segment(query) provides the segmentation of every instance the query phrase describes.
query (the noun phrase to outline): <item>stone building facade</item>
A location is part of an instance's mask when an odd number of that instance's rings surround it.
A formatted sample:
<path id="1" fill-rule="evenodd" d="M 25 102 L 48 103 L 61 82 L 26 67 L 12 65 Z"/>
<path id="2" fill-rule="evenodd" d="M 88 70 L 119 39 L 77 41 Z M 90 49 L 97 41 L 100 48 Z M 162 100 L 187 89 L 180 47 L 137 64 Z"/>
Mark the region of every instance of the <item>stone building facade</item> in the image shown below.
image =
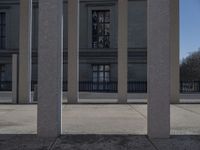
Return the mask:
<path id="1" fill-rule="evenodd" d="M 79 70 L 79 81 L 106 82 L 113 82 L 117 81 L 117 33 L 118 19 L 117 12 L 118 2 L 114 0 L 80 0 L 80 43 L 79 45 L 80 49 L 79 53 L 80 57 L 79 61 L 80 65 Z M 128 81 L 147 81 L 147 0 L 130 0 L 128 3 L 128 75 Z M 20 14 L 19 7 L 19 0 L 1 0 L 0 3 L 0 72 L 0 81 L 12 81 L 12 54 L 19 54 L 19 18 Z M 38 31 L 38 2 L 33 0 L 32 25 L 32 81 L 37 81 L 37 71 Z M 68 18 L 68 12 L 67 1 L 64 1 L 63 9 L 64 13 L 63 35 L 64 55 L 63 75 L 64 81 L 67 81 L 67 65 L 68 55 L 67 51 L 68 45 L 67 32 Z"/>
<path id="2" fill-rule="evenodd" d="M 117 93 L 117 103 L 124 104 L 128 102 L 127 80 L 147 80 L 148 84 L 147 91 L 147 97 L 148 101 L 147 110 L 147 129 L 149 138 L 169 138 L 170 134 L 170 102 L 174 103 L 178 103 L 179 99 L 179 15 L 179 0 L 120 0 L 116 1 L 78 0 L 69 0 L 63 4 L 63 0 L 39 0 L 39 10 L 35 0 L 32 12 L 32 0 L 20 0 L 20 2 L 13 0 L 0 0 L 1 14 L 0 25 L 1 61 L 8 64 L 11 62 L 11 54 L 15 53 L 19 53 L 19 87 L 16 86 L 16 74 L 13 78 L 15 83 L 12 87 L 12 95 L 18 95 L 18 102 L 22 104 L 30 103 L 31 99 L 30 95 L 31 91 L 31 67 L 36 75 L 32 75 L 32 79 L 38 75 L 38 89 L 37 134 L 41 137 L 55 137 L 62 134 L 62 93 L 63 73 L 64 79 L 68 78 L 68 84 L 67 101 L 70 105 L 79 103 L 79 82 L 82 80 L 98 81 L 98 82 L 114 80 L 118 80 Z M 17 74 L 17 69 L 16 54 L 13 58 L 14 73 Z M 36 67 L 32 67 L 31 63 L 36 64 L 38 63 L 38 74 Z M 9 70 L 7 66 L 1 66 L 1 70 Z M 4 73 L 3 77 L 7 78 L 9 74 Z M 68 61 L 68 68 L 65 66 Z M 14 96 L 13 103 L 17 96 Z M 32 20 L 32 13 L 34 16 Z"/>

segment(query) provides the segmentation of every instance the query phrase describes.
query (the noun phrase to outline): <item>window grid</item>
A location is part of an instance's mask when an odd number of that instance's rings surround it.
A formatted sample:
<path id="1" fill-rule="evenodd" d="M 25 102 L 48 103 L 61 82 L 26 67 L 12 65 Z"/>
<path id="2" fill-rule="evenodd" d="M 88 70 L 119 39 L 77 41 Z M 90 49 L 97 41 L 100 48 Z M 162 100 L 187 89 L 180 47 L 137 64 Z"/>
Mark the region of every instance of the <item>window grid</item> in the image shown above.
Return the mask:
<path id="1" fill-rule="evenodd" d="M 110 46 L 110 11 L 108 10 L 93 10 L 92 13 L 92 48 L 109 48 Z"/>
<path id="2" fill-rule="evenodd" d="M 5 65 L 1 64 L 0 65 L 0 81 L 3 81 L 5 77 Z"/>
<path id="3" fill-rule="evenodd" d="M 5 31 L 6 33 L 6 16 L 5 12 L 0 12 L 0 49 L 5 49 L 5 42 L 6 36 Z"/>
<path id="4" fill-rule="evenodd" d="M 101 83 L 104 82 L 110 82 L 110 65 L 93 65 L 93 82 Z"/>

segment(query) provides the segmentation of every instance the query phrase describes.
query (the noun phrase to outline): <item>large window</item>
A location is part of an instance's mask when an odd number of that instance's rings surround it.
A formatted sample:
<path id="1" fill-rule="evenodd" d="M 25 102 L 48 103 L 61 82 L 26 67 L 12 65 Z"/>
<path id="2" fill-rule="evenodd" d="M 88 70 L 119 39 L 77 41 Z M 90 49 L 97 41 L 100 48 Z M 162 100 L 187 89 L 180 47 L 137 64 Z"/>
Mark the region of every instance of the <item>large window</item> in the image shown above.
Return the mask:
<path id="1" fill-rule="evenodd" d="M 5 79 L 5 65 L 1 64 L 0 65 L 0 81 L 4 81 Z"/>
<path id="2" fill-rule="evenodd" d="M 5 41 L 6 37 L 6 16 L 5 12 L 0 12 L 0 49 L 5 49 L 6 45 L 5 47 L 6 43 L 5 45 L 6 41 L 5 43 L 6 39 Z"/>
<path id="3" fill-rule="evenodd" d="M 106 86 L 108 82 L 109 84 L 110 80 L 110 65 L 93 65 L 93 90 L 105 90 L 109 87 Z"/>
<path id="4" fill-rule="evenodd" d="M 110 66 L 108 65 L 93 65 L 93 82 L 109 82 L 110 80 Z"/>
<path id="5" fill-rule="evenodd" d="M 109 48 L 110 46 L 110 11 L 108 10 L 93 10 L 92 13 L 92 47 L 95 48 Z"/>

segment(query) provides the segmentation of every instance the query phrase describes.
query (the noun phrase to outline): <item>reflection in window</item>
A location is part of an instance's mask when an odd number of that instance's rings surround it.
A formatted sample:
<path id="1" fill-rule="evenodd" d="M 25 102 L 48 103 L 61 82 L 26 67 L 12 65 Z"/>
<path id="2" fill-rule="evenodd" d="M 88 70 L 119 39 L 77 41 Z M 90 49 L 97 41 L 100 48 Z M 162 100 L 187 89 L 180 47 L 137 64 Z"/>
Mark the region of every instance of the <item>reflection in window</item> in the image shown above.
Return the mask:
<path id="1" fill-rule="evenodd" d="M 108 10 L 93 10 L 92 13 L 92 47 L 95 48 L 109 48 L 110 46 L 110 11 Z"/>
<path id="2" fill-rule="evenodd" d="M 110 65 L 93 65 L 93 90 L 108 90 L 108 86 L 105 85 L 110 82 Z"/>
<path id="3" fill-rule="evenodd" d="M 7 85 L 3 83 L 1 83 L 5 81 L 5 65 L 4 64 L 0 64 L 0 90 L 4 89 L 8 86 Z"/>
<path id="4" fill-rule="evenodd" d="M 4 81 L 5 79 L 5 65 L 1 64 L 0 65 L 0 81 Z"/>
<path id="5" fill-rule="evenodd" d="M 110 66 L 108 65 L 93 65 L 93 82 L 109 82 L 110 80 Z"/>
<path id="6" fill-rule="evenodd" d="M 6 30 L 6 16 L 5 12 L 0 12 L 0 49 L 5 49 L 5 45 L 6 33 L 5 34 Z"/>

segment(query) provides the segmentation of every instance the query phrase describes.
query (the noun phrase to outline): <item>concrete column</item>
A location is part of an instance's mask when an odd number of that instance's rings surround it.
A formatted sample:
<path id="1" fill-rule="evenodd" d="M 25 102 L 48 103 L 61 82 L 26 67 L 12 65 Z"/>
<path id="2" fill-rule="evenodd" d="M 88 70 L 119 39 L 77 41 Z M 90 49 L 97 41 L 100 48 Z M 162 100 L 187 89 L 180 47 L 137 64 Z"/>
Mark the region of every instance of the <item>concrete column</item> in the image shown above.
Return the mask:
<path id="1" fill-rule="evenodd" d="M 171 81 L 173 72 L 172 65 L 178 65 L 171 62 L 174 57 L 172 57 L 173 50 L 177 53 L 177 49 L 175 50 L 172 45 L 173 41 L 172 37 L 173 35 L 172 31 L 176 32 L 177 28 L 173 30 L 174 22 L 176 25 L 178 18 L 172 19 L 174 14 L 173 13 L 177 11 L 177 4 L 178 0 L 150 0 L 146 3 L 148 3 L 148 136 L 151 138 L 168 138 L 170 134 L 170 103 L 172 96 L 172 86 L 173 86 Z M 173 6 L 176 11 L 172 11 Z M 177 63 L 179 61 L 175 60 L 177 61 L 173 61 Z M 173 38 L 177 38 L 177 36 Z M 176 60 L 177 56 L 176 54 Z"/>
<path id="2" fill-rule="evenodd" d="M 128 28 L 128 0 L 118 0 L 118 102 L 121 103 L 127 103 L 127 90 L 128 66 L 128 38 L 127 34 Z"/>
<path id="3" fill-rule="evenodd" d="M 61 121 L 62 105 L 62 91 L 63 57 L 63 0 L 39 0 L 39 39 L 38 62 L 38 135 L 41 137 L 56 137 L 60 135 L 62 129 L 61 125 L 62 125 Z"/>
<path id="4" fill-rule="evenodd" d="M 79 84 L 79 0 L 68 0 L 68 96 L 67 94 L 68 103 L 72 103 L 70 104 L 76 103 L 78 102 Z"/>
<path id="5" fill-rule="evenodd" d="M 20 35 L 19 40 L 20 38 L 19 49 L 19 78 L 18 97 L 19 103 L 29 103 L 31 100 L 31 45 L 32 39 L 31 41 L 32 31 L 32 0 L 20 0 Z"/>
<path id="6" fill-rule="evenodd" d="M 174 0 L 172 4 L 171 2 L 171 17 L 171 33 L 170 37 L 171 39 L 171 59 L 171 80 L 170 78 L 171 84 L 171 103 L 176 104 L 180 102 L 180 74 L 179 57 L 179 0 Z"/>
<path id="7" fill-rule="evenodd" d="M 17 102 L 17 93 L 18 89 L 17 84 L 18 86 L 17 82 L 18 84 L 18 58 L 17 54 L 13 54 L 12 57 L 12 101 L 15 105 Z"/>

